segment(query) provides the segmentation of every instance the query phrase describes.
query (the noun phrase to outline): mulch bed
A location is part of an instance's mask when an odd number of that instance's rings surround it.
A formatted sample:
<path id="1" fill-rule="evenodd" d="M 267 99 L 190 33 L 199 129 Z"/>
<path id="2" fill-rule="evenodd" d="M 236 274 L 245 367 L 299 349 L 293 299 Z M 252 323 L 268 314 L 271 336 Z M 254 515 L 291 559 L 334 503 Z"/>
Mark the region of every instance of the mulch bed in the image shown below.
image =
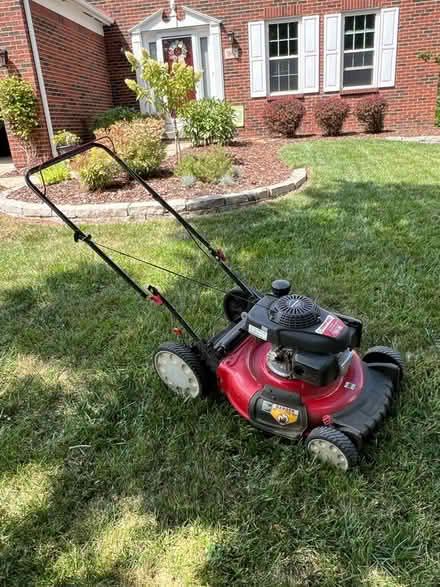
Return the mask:
<path id="1" fill-rule="evenodd" d="M 211 184 L 198 183 L 190 188 L 184 188 L 181 179 L 171 174 L 176 162 L 174 156 L 167 158 L 162 165 L 158 176 L 147 180 L 147 183 L 165 199 L 169 200 L 178 198 L 191 199 L 202 196 L 237 192 L 282 182 L 287 180 L 290 174 L 290 169 L 279 160 L 279 150 L 287 141 L 283 139 L 263 139 L 251 141 L 241 141 L 225 148 L 233 157 L 235 165 L 241 169 L 242 173 L 240 177 L 233 185 Z M 68 204 L 109 203 L 143 201 L 151 198 L 141 185 L 134 182 L 126 183 L 122 177 L 114 186 L 103 191 L 91 192 L 83 191 L 78 181 L 74 179 L 48 187 L 47 191 L 48 197 L 58 204 Z M 38 198 L 27 188 L 22 188 L 9 196 L 14 199 L 32 202 L 39 202 Z M 203 149 L 186 149 L 183 153 L 201 153 Z"/>
<path id="2" fill-rule="evenodd" d="M 225 149 L 232 155 L 234 162 L 242 171 L 241 177 L 232 185 L 198 183 L 190 188 L 183 187 L 181 179 L 172 175 L 176 161 L 174 156 L 167 158 L 163 163 L 157 176 L 146 181 L 165 199 L 170 200 L 178 198 L 191 199 L 203 196 L 238 192 L 283 182 L 290 176 L 290 170 L 279 160 L 279 149 L 286 144 L 314 140 L 369 139 L 373 138 L 382 139 L 393 136 L 440 136 L 440 127 L 421 127 L 413 129 L 406 129 L 389 131 L 376 135 L 352 132 L 343 133 L 340 137 L 323 137 L 319 135 L 300 135 L 293 139 L 270 138 L 266 137 L 257 139 L 237 141 Z M 152 198 L 141 186 L 134 182 L 127 183 L 122 176 L 112 187 L 103 191 L 91 192 L 84 191 L 77 180 L 70 180 L 47 188 L 47 195 L 57 204 L 68 204 L 109 203 L 144 201 Z M 23 201 L 36 202 L 41 201 L 27 188 L 23 188 L 12 193 L 9 197 Z M 186 149 L 184 153 L 199 154 L 203 149 Z M 10 172 L 2 177 L 18 176 L 18 172 Z"/>

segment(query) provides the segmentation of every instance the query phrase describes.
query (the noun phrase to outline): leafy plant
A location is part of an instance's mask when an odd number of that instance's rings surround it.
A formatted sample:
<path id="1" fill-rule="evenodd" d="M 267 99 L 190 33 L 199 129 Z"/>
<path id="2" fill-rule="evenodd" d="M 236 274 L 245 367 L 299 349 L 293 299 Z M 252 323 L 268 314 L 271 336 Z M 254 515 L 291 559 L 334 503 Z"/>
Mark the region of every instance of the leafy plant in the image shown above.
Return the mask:
<path id="1" fill-rule="evenodd" d="M 90 191 L 94 191 L 107 188 L 113 184 L 119 172 L 119 168 L 116 162 L 110 156 L 100 149 L 93 149 L 71 161 L 71 166 L 78 174 L 80 183 Z"/>
<path id="2" fill-rule="evenodd" d="M 15 135 L 24 141 L 30 141 L 32 133 L 39 126 L 38 113 L 38 102 L 33 90 L 31 84 L 16 76 L 8 76 L 0 80 L 0 117 L 7 121 L 10 130 Z"/>
<path id="3" fill-rule="evenodd" d="M 296 136 L 296 132 L 301 123 L 305 113 L 305 109 L 303 103 L 299 100 L 295 98 L 286 98 L 272 102 L 266 104 L 263 116 L 266 124 L 272 132 L 278 133 L 288 137 Z"/>
<path id="4" fill-rule="evenodd" d="M 233 164 L 233 158 L 223 149 L 219 147 L 207 151 L 198 155 L 188 154 L 184 155 L 181 161 L 175 168 L 175 175 L 183 177 L 193 176 L 199 181 L 203 183 L 215 183 L 219 181 L 232 170 Z"/>
<path id="5" fill-rule="evenodd" d="M 151 118 L 138 119 L 130 121 L 121 121 L 114 124 L 108 129 L 99 129 L 96 131 L 97 137 L 101 132 L 111 138 L 118 153 L 135 172 L 142 177 L 147 177 L 156 170 L 158 169 L 166 154 L 165 146 L 161 139 L 164 128 L 164 121 L 159 119 Z"/>
<path id="6" fill-rule="evenodd" d="M 191 92 L 195 91 L 196 85 L 200 79 L 200 74 L 194 71 L 192 67 L 179 62 L 174 62 L 170 70 L 168 64 L 163 64 L 152 58 L 144 48 L 139 62 L 131 52 L 126 52 L 126 56 L 132 67 L 133 71 L 140 69 L 142 78 L 146 83 L 148 87 L 143 87 L 133 80 L 127 79 L 126 83 L 129 88 L 136 93 L 137 100 L 144 99 L 153 105 L 163 118 L 171 117 L 173 121 L 176 145 L 176 153 L 179 160 L 181 154 L 179 134 L 176 121 L 176 117 L 180 115 L 184 107 L 191 99 Z"/>
<path id="7" fill-rule="evenodd" d="M 357 103 L 356 114 L 358 120 L 365 128 L 366 132 L 371 133 L 381 133 L 384 129 L 384 117 L 388 107 L 388 103 L 384 97 L 380 96 L 368 96 Z"/>
<path id="8" fill-rule="evenodd" d="M 228 102 L 212 98 L 205 98 L 199 101 L 193 100 L 187 103 L 183 109 L 182 115 L 184 119 L 184 133 L 191 141 L 193 146 L 207 145 L 213 143 L 227 144 L 231 142 L 236 133 L 236 127 L 234 123 L 234 111 L 232 107 Z"/>
<path id="9" fill-rule="evenodd" d="M 53 141 L 56 146 L 71 146 L 79 144 L 81 141 L 80 137 L 74 133 L 66 130 L 62 130 L 57 132 L 53 137 Z"/>
<path id="10" fill-rule="evenodd" d="M 42 171 L 41 174 L 43 177 L 45 185 L 51 185 L 63 182 L 71 178 L 71 172 L 69 168 L 65 163 L 62 162 Z"/>
<path id="11" fill-rule="evenodd" d="M 350 111 L 350 106 L 343 99 L 336 97 L 328 97 L 320 100 L 315 108 L 315 117 L 318 124 L 323 131 L 325 135 L 332 136 L 336 136 L 340 135 L 345 121 Z"/>
<path id="12" fill-rule="evenodd" d="M 133 108 L 126 106 L 118 106 L 109 109 L 101 113 L 97 114 L 92 122 L 91 127 L 92 132 L 94 132 L 98 129 L 107 129 L 117 122 L 122 121 L 131 121 L 137 119 L 147 118 L 151 115 L 144 114 Z"/>

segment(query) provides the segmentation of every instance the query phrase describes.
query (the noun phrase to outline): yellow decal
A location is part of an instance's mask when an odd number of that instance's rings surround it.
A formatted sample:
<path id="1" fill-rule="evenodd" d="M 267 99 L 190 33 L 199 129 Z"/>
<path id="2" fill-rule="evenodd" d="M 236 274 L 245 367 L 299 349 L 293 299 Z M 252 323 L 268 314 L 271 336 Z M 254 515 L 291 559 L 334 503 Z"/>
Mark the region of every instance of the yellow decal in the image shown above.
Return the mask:
<path id="1" fill-rule="evenodd" d="M 292 424 L 296 422 L 298 417 L 298 411 L 293 409 L 277 405 L 274 404 L 271 410 L 271 415 L 279 424 L 284 425 Z"/>

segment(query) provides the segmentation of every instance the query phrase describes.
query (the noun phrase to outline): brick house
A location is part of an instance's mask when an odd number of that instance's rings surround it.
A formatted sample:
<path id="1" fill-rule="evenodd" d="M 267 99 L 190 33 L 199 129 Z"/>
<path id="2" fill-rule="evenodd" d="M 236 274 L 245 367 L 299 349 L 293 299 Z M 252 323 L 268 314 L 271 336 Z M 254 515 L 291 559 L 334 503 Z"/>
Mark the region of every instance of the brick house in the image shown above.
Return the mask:
<path id="1" fill-rule="evenodd" d="M 237 105 L 243 114 L 242 133 L 252 135 L 264 133 L 262 110 L 267 101 L 290 94 L 304 101 L 306 113 L 301 130 L 304 134 L 318 132 L 313 117 L 313 106 L 323 95 L 341 95 L 353 105 L 366 94 L 381 93 L 390 102 L 387 127 L 401 130 L 433 125 L 438 84 L 438 66 L 432 61 L 426 63 L 416 56 L 420 52 L 440 52 L 440 0 L 243 0 L 237 4 L 231 0 L 166 0 L 140 2 L 132 0 L 0 0 L 0 46 L 8 51 L 8 64 L 0 74 L 17 73 L 32 82 L 40 99 L 41 127 L 38 132 L 38 154 L 43 158 L 54 152 L 50 139 L 55 131 L 66 128 L 87 137 L 91 116 L 113 105 L 134 104 L 134 97 L 123 81 L 132 74 L 123 53 L 129 48 L 138 56 L 143 46 L 159 61 L 184 60 L 203 74 L 195 96 L 224 98 Z M 23 165 L 23 156 L 14 138 L 9 136 L 9 144 L 16 166 Z M 352 114 L 346 125 L 346 130 L 358 130 Z M 141 104 L 141 110 L 148 111 L 149 105 Z"/>

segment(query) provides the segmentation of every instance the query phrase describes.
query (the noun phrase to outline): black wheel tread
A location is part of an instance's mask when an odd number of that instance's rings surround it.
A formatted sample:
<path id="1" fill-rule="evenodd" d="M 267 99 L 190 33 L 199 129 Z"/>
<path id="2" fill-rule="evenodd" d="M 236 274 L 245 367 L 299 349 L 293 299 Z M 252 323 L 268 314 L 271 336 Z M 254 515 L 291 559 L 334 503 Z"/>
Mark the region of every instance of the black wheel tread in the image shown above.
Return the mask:
<path id="1" fill-rule="evenodd" d="M 315 428 L 311 431 L 306 440 L 306 446 L 307 448 L 310 441 L 316 439 L 322 439 L 331 442 L 341 450 L 347 459 L 349 469 L 357 464 L 359 457 L 358 450 L 350 438 L 342 432 L 330 426 L 322 426 Z"/>
<path id="2" fill-rule="evenodd" d="M 400 353 L 394 350 L 390 347 L 378 345 L 370 348 L 367 350 L 363 357 L 363 361 L 368 362 L 381 362 L 381 356 L 386 356 L 390 361 L 398 366 L 400 370 L 400 379 L 401 381 L 405 374 L 405 366 L 400 354 Z"/>
<path id="3" fill-rule="evenodd" d="M 182 343 L 168 342 L 160 344 L 158 349 L 155 354 L 161 351 L 173 353 L 183 359 L 192 370 L 197 378 L 199 382 L 202 396 L 206 395 L 207 391 L 207 372 L 205 367 L 197 355 L 188 345 Z"/>

